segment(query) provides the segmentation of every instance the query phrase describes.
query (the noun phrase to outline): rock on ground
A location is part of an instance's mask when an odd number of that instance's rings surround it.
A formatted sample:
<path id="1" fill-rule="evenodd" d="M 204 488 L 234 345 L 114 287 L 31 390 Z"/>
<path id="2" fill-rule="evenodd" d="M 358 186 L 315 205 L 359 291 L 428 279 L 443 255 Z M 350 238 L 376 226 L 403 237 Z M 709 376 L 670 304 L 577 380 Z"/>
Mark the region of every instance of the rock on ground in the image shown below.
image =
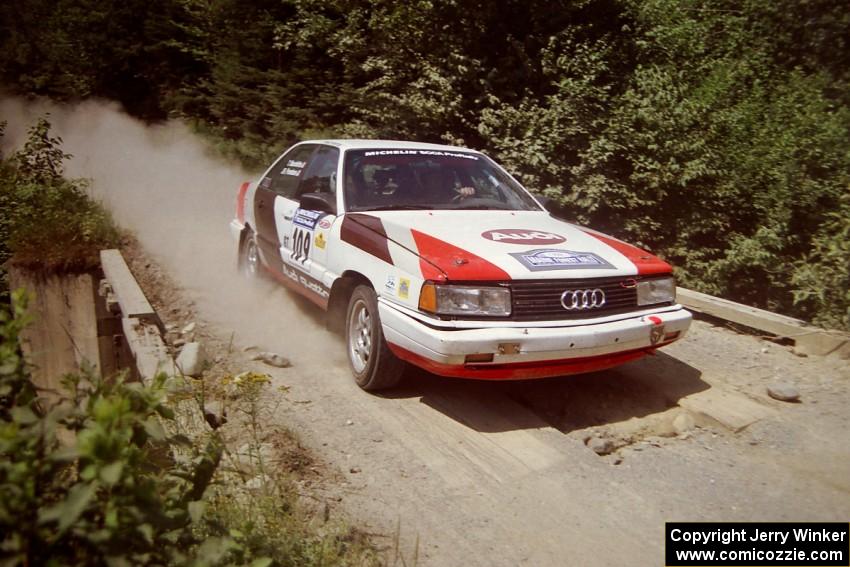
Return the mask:
<path id="1" fill-rule="evenodd" d="M 205 351 L 200 343 L 196 342 L 192 342 L 184 345 L 176 361 L 178 367 L 184 375 L 195 377 L 200 376 L 208 359 Z"/>
<path id="2" fill-rule="evenodd" d="M 695 421 L 689 412 L 682 412 L 674 418 L 672 425 L 673 429 L 677 434 L 681 435 L 691 430 L 695 427 Z"/>
<path id="3" fill-rule="evenodd" d="M 277 353 L 267 352 L 259 352 L 251 359 L 261 361 L 271 366 L 282 368 L 286 368 L 291 366 L 290 360 Z"/>
<path id="4" fill-rule="evenodd" d="M 615 450 L 615 446 L 611 439 L 595 437 L 588 440 L 587 446 L 592 450 L 599 455 L 607 455 Z"/>
<path id="5" fill-rule="evenodd" d="M 782 382 L 777 382 L 767 386 L 767 392 L 770 397 L 780 401 L 791 402 L 797 402 L 800 398 L 800 393 L 797 388 L 790 384 Z"/>

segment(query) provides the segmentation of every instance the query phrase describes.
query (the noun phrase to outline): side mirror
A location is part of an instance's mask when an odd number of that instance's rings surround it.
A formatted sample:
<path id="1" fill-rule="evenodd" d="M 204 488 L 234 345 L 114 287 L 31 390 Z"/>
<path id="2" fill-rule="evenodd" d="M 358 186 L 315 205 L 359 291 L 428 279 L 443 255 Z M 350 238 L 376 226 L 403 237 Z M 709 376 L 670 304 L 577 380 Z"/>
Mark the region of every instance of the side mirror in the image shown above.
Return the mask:
<path id="1" fill-rule="evenodd" d="M 550 210 L 550 206 L 553 201 L 550 197 L 545 196 L 539 193 L 532 193 L 536 199 L 546 210 Z"/>
<path id="2" fill-rule="evenodd" d="M 540 194 L 534 194 L 539 203 L 555 218 L 562 220 L 569 221 L 570 217 L 566 208 L 558 201 Z"/>
<path id="3" fill-rule="evenodd" d="M 320 193 L 306 193 L 300 196 L 299 207 L 303 209 L 323 212 L 335 215 L 337 214 L 336 199 L 335 193 L 322 192 Z"/>

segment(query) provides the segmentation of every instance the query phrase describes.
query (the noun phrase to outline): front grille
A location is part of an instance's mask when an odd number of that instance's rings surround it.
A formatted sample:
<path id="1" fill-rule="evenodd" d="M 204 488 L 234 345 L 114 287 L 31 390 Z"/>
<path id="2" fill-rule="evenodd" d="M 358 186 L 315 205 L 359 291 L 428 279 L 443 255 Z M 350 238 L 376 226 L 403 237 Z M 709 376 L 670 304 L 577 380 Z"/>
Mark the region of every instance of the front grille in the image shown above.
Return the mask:
<path id="1" fill-rule="evenodd" d="M 554 280 L 515 280 L 510 283 L 512 294 L 512 320 L 523 321 L 586 319 L 633 311 L 637 309 L 637 291 L 635 287 L 624 287 L 624 283 L 641 278 L 620 277 Z M 598 308 L 569 311 L 561 305 L 561 295 L 568 290 L 586 290 L 601 289 L 605 294 L 605 304 Z"/>

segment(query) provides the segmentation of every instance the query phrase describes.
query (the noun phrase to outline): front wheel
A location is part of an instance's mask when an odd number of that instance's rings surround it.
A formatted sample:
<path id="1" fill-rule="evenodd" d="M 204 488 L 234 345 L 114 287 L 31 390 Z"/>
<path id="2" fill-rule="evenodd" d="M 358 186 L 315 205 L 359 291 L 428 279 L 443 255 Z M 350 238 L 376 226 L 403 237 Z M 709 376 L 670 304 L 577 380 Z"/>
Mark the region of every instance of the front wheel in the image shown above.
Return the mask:
<path id="1" fill-rule="evenodd" d="M 383 334 L 378 313 L 377 299 L 375 293 L 369 286 L 360 285 L 353 292 L 349 301 L 346 320 L 346 341 L 349 363 L 357 383 L 365 391 L 374 391 L 390 388 L 398 384 L 405 369 L 405 363 L 399 359 L 390 351 Z"/>

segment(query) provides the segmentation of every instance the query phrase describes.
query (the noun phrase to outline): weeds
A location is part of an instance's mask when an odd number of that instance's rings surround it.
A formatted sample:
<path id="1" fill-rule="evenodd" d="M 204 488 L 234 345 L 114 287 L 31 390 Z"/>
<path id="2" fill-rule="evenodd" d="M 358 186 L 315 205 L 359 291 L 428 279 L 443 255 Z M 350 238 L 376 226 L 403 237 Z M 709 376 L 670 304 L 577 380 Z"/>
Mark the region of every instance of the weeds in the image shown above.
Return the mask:
<path id="1" fill-rule="evenodd" d="M 286 474 L 278 473 L 264 456 L 264 441 L 269 432 L 263 427 L 268 378 L 255 372 L 241 375 L 231 393 L 232 409 L 246 423 L 250 449 L 236 468 L 222 467 L 222 457 L 234 454 L 221 431 L 206 428 L 202 419 L 191 430 L 179 427 L 186 404 L 203 404 L 208 391 L 160 374 L 148 384 L 127 382 L 122 375 L 107 381 L 89 371 L 67 376 L 59 403 L 44 408 L 28 376 L 27 363 L 17 347 L 19 335 L 27 323 L 25 294 L 14 292 L 11 308 L 0 311 L 0 535 L 0 560 L 7 565 L 216 565 L 287 566 L 377 565 L 379 561 L 365 539 L 341 523 L 309 515 L 300 504 L 296 485 Z"/>
<path id="2" fill-rule="evenodd" d="M 0 161 L 0 265 L 10 259 L 13 264 L 45 273 L 86 271 L 98 266 L 100 249 L 116 247 L 120 240 L 120 233 L 105 209 L 86 195 L 86 182 L 82 180 L 68 180 L 62 177 L 64 161 L 71 156 L 61 151 L 61 138 L 50 136 L 50 124 L 46 118 L 41 118 L 29 131 L 28 139 L 22 150 Z"/>

